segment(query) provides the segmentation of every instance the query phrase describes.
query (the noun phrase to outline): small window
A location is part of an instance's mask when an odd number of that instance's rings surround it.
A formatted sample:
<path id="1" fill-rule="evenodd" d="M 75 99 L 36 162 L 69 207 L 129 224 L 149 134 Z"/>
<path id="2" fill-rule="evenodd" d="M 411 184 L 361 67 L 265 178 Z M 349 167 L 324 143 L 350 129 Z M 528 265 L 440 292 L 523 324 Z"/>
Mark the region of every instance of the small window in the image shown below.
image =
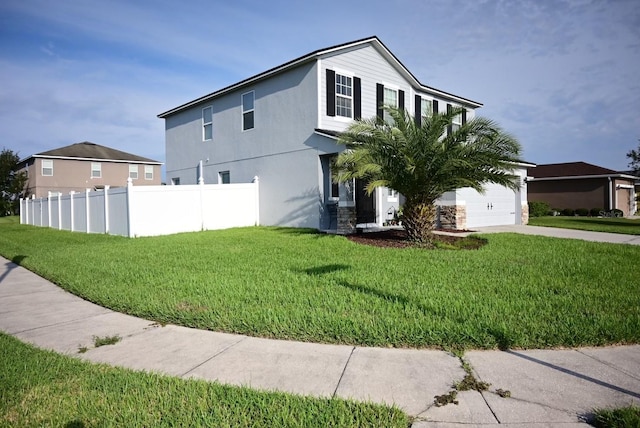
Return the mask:
<path id="1" fill-rule="evenodd" d="M 242 95 L 242 112 L 243 126 L 243 130 L 249 130 L 254 128 L 254 112 L 255 92 L 251 91 Z"/>
<path id="2" fill-rule="evenodd" d="M 339 116 L 351 118 L 352 116 L 352 78 L 347 76 L 336 74 L 336 115 Z"/>
<path id="3" fill-rule="evenodd" d="M 462 114 L 460 113 L 453 118 L 452 123 L 452 128 L 451 126 L 452 132 L 456 132 L 462 125 Z M 458 107 L 454 107 L 452 108 L 456 108 Z"/>
<path id="4" fill-rule="evenodd" d="M 230 172 L 228 171 L 221 171 L 220 173 L 219 171 L 218 178 L 219 184 L 230 184 Z"/>
<path id="5" fill-rule="evenodd" d="M 49 159 L 43 159 L 42 162 L 42 176 L 53 176 L 53 160 Z"/>
<path id="6" fill-rule="evenodd" d="M 179 177 L 175 177 L 171 179 L 172 186 L 173 185 L 180 185 L 180 179 Z"/>
<path id="7" fill-rule="evenodd" d="M 203 141 L 212 140 L 212 107 L 210 106 L 203 109 L 202 112 L 203 134 Z"/>
<path id="8" fill-rule="evenodd" d="M 385 87 L 384 90 L 384 98 L 383 102 L 385 106 L 389 106 L 397 108 L 398 106 L 398 90 L 392 89 Z M 392 119 L 388 112 L 385 110 L 383 114 L 383 119 L 387 122 L 391 122 Z"/>
<path id="9" fill-rule="evenodd" d="M 138 165 L 131 164 L 130 166 L 129 164 L 129 178 L 131 178 L 133 180 L 137 180 L 138 178 Z"/>
<path id="10" fill-rule="evenodd" d="M 153 165 L 145 165 L 144 170 L 145 168 L 145 180 L 153 180 L 153 175 L 154 177 L 153 170 Z"/>
<path id="11" fill-rule="evenodd" d="M 92 162 L 91 165 L 91 178 L 101 178 L 101 163 L 96 162 Z"/>

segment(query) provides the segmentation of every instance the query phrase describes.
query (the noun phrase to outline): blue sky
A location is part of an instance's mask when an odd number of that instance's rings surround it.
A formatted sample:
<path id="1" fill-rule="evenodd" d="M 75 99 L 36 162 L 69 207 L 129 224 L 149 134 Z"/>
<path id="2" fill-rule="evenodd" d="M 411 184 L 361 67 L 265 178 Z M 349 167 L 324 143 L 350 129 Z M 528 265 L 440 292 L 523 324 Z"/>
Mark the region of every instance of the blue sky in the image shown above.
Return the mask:
<path id="1" fill-rule="evenodd" d="M 0 145 L 18 152 L 21 157 L 78 142 L 90 141 L 165 162 L 164 124 L 157 114 L 315 50 L 376 35 L 423 84 L 484 103 L 477 113 L 494 120 L 521 141 L 524 159 L 534 163 L 583 161 L 618 170 L 627 168 L 626 152 L 637 147 L 640 136 L 640 8 L 635 1 L 544 0 L 522 1 L 462 0 L 312 1 L 126 0 L 78 1 L 3 0 L 0 4 Z"/>

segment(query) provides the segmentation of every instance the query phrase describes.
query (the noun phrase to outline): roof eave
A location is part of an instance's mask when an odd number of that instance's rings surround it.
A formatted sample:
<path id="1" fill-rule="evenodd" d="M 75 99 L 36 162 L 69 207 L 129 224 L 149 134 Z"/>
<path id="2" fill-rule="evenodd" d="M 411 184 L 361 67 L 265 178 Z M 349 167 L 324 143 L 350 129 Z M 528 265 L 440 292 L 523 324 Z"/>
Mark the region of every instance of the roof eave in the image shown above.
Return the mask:
<path id="1" fill-rule="evenodd" d="M 68 156 L 45 155 L 39 154 L 35 154 L 24 159 L 17 163 L 21 163 L 32 158 L 45 158 L 49 159 L 72 160 L 90 161 L 101 162 L 128 163 L 145 164 L 163 165 L 165 163 L 151 160 L 146 161 L 144 160 L 131 160 L 117 159 L 95 158 L 78 157 Z"/>

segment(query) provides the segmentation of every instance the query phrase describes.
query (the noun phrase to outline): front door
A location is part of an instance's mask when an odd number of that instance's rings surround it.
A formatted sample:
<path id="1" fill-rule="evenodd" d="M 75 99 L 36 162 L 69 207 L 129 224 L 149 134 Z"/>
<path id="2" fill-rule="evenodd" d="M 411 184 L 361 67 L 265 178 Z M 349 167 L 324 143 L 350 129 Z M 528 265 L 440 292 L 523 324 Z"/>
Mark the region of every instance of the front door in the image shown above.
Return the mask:
<path id="1" fill-rule="evenodd" d="M 375 223 L 375 197 L 374 199 L 375 192 L 369 195 L 366 190 L 366 183 L 362 180 L 356 179 L 356 210 L 357 222 L 358 224 L 365 223 Z"/>

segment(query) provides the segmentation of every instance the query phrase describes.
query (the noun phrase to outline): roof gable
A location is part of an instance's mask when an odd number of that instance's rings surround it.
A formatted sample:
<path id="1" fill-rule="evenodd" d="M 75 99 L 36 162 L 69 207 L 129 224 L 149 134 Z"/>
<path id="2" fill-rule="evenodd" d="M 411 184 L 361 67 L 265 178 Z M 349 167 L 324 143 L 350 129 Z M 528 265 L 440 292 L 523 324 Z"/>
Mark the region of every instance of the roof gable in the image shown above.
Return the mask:
<path id="1" fill-rule="evenodd" d="M 376 36 L 366 38 L 318 50 L 312 52 L 256 75 L 191 101 L 159 114 L 157 117 L 161 118 L 165 118 L 179 112 L 198 104 L 211 100 L 226 93 L 254 83 L 308 62 L 315 61 L 325 56 L 334 54 L 342 50 L 347 50 L 361 45 L 370 44 L 375 48 L 414 86 L 418 89 L 438 95 L 444 98 L 459 102 L 474 108 L 483 106 L 478 102 L 451 94 L 422 84 L 418 80 Z"/>
<path id="2" fill-rule="evenodd" d="M 160 162 L 154 160 L 93 143 L 87 141 L 35 154 L 31 157 L 42 157 L 88 159 L 99 160 L 122 161 L 138 162 L 160 164 Z"/>

